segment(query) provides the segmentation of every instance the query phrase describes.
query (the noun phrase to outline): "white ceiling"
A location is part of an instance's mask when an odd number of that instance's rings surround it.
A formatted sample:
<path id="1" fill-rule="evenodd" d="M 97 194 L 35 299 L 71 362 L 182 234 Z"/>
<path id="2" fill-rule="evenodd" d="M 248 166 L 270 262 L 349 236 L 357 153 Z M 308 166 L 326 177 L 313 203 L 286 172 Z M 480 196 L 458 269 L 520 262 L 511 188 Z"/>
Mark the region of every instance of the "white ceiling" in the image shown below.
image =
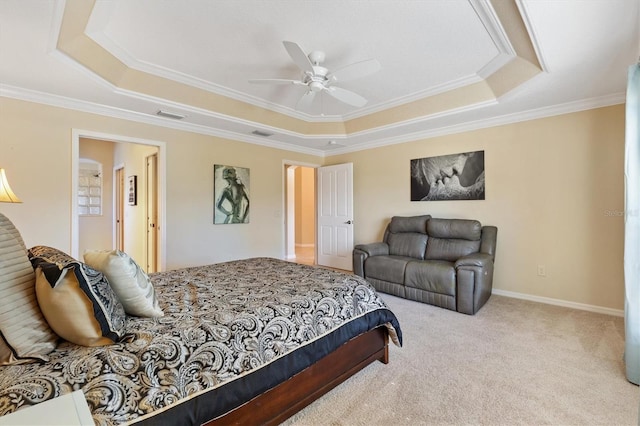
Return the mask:
<path id="1" fill-rule="evenodd" d="M 128 67 L 240 101 L 310 123 L 348 122 L 483 81 L 514 59 L 522 42 L 506 29 L 515 22 L 501 22 L 493 6 L 512 0 L 303 0 L 97 0 L 85 25 L 84 33 Z M 640 56 L 640 0 L 515 0 L 526 40 L 533 46 L 541 72 L 493 99 L 373 126 L 357 132 L 304 133 L 215 110 L 207 110 L 183 101 L 120 88 L 57 47 L 66 10 L 86 0 L 1 0 L 0 5 L 0 95 L 44 103 L 320 155 L 357 150 L 453 132 L 624 102 L 627 69 Z M 381 62 L 380 72 L 339 85 L 369 99 L 363 108 L 354 108 L 327 96 L 317 97 L 310 109 L 297 112 L 294 105 L 306 90 L 299 86 L 271 86 L 250 84 L 247 80 L 259 78 L 299 79 L 301 73 L 283 47 L 282 40 L 297 42 L 306 52 L 321 50 L 327 54 L 323 65 L 331 70 L 372 57 Z M 188 116 L 181 122 L 155 116 L 159 108 Z M 267 139 L 250 133 L 257 128 L 274 134 Z M 328 140 L 336 140 L 338 145 L 328 145 Z"/>

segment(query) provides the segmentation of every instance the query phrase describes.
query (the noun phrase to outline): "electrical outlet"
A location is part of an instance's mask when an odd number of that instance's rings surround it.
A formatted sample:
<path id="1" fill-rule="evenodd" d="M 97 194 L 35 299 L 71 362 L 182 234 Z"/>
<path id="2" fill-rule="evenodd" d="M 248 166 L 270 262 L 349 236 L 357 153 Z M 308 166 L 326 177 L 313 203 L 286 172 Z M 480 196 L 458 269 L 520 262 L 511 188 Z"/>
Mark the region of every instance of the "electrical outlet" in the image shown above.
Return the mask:
<path id="1" fill-rule="evenodd" d="M 537 268 L 537 275 L 542 277 L 546 277 L 546 269 L 545 265 L 538 265 Z"/>

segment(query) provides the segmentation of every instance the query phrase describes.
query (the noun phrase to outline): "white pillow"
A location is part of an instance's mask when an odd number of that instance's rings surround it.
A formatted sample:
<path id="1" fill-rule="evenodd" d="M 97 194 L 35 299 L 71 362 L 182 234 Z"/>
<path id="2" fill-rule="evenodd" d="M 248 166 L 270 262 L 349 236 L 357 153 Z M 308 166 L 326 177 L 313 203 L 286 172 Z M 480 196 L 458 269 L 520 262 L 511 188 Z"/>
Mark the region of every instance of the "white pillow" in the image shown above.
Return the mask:
<path id="1" fill-rule="evenodd" d="M 159 306 L 155 291 L 148 276 L 130 256 L 119 250 L 89 250 L 84 253 L 84 262 L 104 274 L 123 306 L 127 314 L 143 317 L 160 317 L 165 315 Z"/>

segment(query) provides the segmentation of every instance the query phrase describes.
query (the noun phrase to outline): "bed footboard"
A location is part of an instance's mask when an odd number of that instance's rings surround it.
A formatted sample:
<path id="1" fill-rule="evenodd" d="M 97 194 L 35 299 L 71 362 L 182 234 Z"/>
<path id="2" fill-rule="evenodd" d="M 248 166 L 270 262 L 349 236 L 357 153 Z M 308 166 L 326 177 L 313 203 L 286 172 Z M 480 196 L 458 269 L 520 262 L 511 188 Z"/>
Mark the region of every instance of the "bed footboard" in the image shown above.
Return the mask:
<path id="1" fill-rule="evenodd" d="M 249 425 L 255 424 L 276 425 L 282 422 L 314 401 L 368 365 L 377 360 L 386 364 L 389 360 L 388 347 L 389 337 L 386 327 L 378 327 L 370 331 L 350 340 L 333 352 L 281 384 L 256 397 L 243 405 L 207 423 L 207 426 L 236 424 Z"/>

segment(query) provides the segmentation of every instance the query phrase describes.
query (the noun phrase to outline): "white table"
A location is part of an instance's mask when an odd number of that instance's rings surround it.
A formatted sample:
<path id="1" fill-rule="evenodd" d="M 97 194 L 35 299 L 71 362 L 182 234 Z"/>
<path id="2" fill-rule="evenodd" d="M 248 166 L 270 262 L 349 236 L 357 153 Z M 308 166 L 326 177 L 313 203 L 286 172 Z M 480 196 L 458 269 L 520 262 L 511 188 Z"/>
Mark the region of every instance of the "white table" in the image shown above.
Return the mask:
<path id="1" fill-rule="evenodd" d="M 24 409 L 19 410 L 13 413 L 0 417 L 0 426 L 34 426 L 38 425 L 57 426 L 94 426 L 94 422 L 82 391 L 76 391 L 72 393 L 64 395 Z"/>

